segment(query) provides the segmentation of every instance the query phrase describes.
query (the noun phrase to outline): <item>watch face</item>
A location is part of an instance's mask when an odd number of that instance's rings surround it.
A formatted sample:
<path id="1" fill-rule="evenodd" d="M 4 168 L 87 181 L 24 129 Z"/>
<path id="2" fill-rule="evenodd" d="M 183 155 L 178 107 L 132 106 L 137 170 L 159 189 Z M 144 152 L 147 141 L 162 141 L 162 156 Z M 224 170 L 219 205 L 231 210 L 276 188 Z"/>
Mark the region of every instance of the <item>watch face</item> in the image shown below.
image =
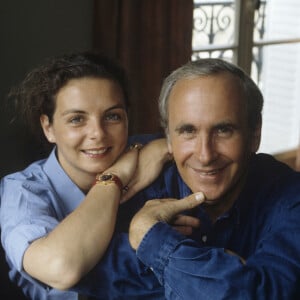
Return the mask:
<path id="1" fill-rule="evenodd" d="M 100 174 L 96 176 L 96 183 L 94 184 L 101 184 L 103 185 L 116 184 L 122 193 L 123 189 L 123 185 L 122 182 L 119 177 L 111 173 L 107 173 L 105 174 Z"/>
<path id="2" fill-rule="evenodd" d="M 100 180 L 104 181 L 111 180 L 113 176 L 114 175 L 108 174 L 103 174 L 100 178 Z"/>

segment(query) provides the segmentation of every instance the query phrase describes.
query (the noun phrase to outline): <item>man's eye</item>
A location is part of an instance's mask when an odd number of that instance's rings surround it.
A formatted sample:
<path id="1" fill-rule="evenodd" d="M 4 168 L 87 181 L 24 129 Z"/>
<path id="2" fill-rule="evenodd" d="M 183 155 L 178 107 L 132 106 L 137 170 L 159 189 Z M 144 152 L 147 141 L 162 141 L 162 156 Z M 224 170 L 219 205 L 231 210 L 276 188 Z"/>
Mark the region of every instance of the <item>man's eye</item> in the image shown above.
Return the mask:
<path id="1" fill-rule="evenodd" d="M 196 133 L 196 129 L 192 126 L 184 126 L 180 128 L 179 127 L 178 132 L 181 136 L 182 135 L 190 136 Z"/>

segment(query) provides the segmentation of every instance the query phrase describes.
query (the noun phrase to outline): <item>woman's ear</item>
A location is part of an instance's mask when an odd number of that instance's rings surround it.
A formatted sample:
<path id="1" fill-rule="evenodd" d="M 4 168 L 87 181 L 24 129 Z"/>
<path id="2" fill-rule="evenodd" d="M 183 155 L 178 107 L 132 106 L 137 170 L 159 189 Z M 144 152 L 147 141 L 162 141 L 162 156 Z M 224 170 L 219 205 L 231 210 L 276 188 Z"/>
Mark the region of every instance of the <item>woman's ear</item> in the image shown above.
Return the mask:
<path id="1" fill-rule="evenodd" d="M 55 135 L 53 133 L 53 129 L 52 125 L 49 120 L 49 117 L 47 115 L 43 114 L 40 116 L 40 120 L 41 126 L 43 130 L 45 136 L 50 143 L 55 143 Z"/>
<path id="2" fill-rule="evenodd" d="M 251 146 L 251 150 L 254 154 L 258 149 L 260 145 L 261 137 L 262 120 L 260 119 L 253 133 L 252 134 Z"/>

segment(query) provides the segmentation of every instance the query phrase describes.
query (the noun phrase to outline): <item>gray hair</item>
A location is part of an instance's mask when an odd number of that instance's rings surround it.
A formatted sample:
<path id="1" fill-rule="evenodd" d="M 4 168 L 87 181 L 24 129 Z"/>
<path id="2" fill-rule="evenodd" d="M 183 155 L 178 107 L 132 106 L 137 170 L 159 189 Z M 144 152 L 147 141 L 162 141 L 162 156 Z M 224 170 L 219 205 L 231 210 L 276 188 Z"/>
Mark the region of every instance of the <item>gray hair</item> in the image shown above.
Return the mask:
<path id="1" fill-rule="evenodd" d="M 210 58 L 206 59 L 202 59 L 195 61 L 191 61 L 172 72 L 164 81 L 159 98 L 159 109 L 161 121 L 161 125 L 167 132 L 168 126 L 168 106 L 169 96 L 174 85 L 180 80 L 185 79 L 189 79 L 201 76 L 207 76 L 225 73 L 229 73 L 239 78 L 244 90 L 249 128 L 254 131 L 261 122 L 261 114 L 263 106 L 263 96 L 258 87 L 250 77 L 241 69 L 233 64 L 220 59 L 215 59 Z"/>

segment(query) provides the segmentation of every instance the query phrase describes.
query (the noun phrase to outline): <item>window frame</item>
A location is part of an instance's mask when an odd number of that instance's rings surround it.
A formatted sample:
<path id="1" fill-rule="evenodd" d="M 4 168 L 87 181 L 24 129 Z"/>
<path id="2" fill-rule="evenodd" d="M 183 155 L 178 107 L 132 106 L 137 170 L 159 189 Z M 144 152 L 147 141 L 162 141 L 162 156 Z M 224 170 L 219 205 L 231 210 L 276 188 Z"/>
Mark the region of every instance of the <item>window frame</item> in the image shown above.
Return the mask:
<path id="1" fill-rule="evenodd" d="M 192 49 L 192 53 L 205 52 L 213 53 L 213 51 L 220 50 L 220 51 L 231 50 L 233 51 L 232 62 L 238 65 L 251 75 L 251 72 L 253 60 L 253 49 L 257 48 L 261 49 L 265 46 L 273 46 L 283 44 L 293 44 L 300 43 L 300 34 L 299 37 L 283 39 L 273 39 L 258 41 L 254 41 L 255 19 L 255 13 L 258 13 L 261 6 L 266 4 L 267 0 L 232 0 L 235 10 L 234 42 L 230 45 L 216 45 L 210 44 L 196 49 Z M 287 151 L 283 151 L 274 155 L 278 159 L 285 162 L 289 165 L 294 167 L 297 155 L 300 151 L 297 151 L 298 147 Z M 211 3 L 215 4 L 223 1 L 200 1 L 198 5 Z M 194 5 L 196 4 L 197 0 L 194 0 Z"/>

